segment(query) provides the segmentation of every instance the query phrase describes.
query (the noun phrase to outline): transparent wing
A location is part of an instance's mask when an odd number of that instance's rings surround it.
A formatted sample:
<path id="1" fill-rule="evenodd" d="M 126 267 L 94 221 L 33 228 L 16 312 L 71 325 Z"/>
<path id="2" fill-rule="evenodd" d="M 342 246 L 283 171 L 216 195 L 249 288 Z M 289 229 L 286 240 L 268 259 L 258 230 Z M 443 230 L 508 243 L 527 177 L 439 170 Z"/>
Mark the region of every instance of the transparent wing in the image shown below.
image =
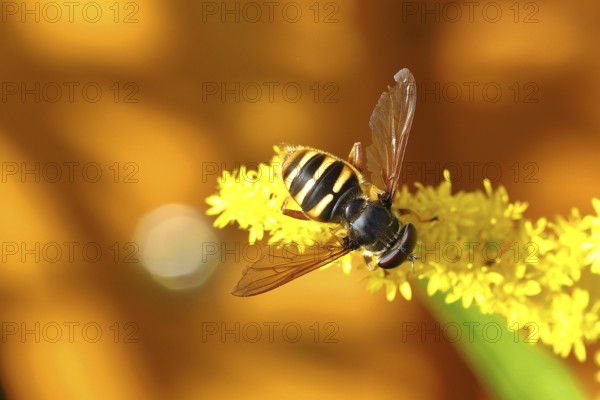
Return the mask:
<path id="1" fill-rule="evenodd" d="M 367 149 L 367 166 L 371 174 L 371 181 L 377 186 L 384 189 L 389 195 L 391 200 L 393 200 L 400 176 L 404 154 L 407 144 L 416 104 L 416 89 L 414 77 L 407 68 L 399 71 L 394 77 L 396 84 L 392 87 L 388 87 L 388 91 L 383 93 L 374 109 L 369 122 L 372 133 L 372 143 Z"/>
<path id="2" fill-rule="evenodd" d="M 352 251 L 347 247 L 337 245 L 335 239 L 326 244 L 307 247 L 304 252 L 299 254 L 280 247 L 269 247 L 269 252 L 255 263 L 246 267 L 240 280 L 232 292 L 235 296 L 252 296 L 272 290 L 333 261 Z"/>

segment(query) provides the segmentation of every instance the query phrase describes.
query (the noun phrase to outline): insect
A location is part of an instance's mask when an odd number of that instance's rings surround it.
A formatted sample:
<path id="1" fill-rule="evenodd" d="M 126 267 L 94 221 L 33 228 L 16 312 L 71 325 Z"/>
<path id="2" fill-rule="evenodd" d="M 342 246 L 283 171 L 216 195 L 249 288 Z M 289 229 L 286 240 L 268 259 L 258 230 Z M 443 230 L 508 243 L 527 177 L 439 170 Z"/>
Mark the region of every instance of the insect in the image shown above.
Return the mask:
<path id="1" fill-rule="evenodd" d="M 371 174 L 371 183 L 363 177 L 364 154 L 361 142 L 354 143 L 347 162 L 324 151 L 306 147 L 288 147 L 282 165 L 281 174 L 290 196 L 283 204 L 282 212 L 290 217 L 326 223 L 336 224 L 338 232 L 326 243 L 318 245 L 317 252 L 307 252 L 292 258 L 277 256 L 265 256 L 246 268 L 241 279 L 231 294 L 238 296 L 252 296 L 274 289 L 333 261 L 355 250 L 361 250 L 369 269 L 375 269 L 372 259 L 376 258 L 376 265 L 384 269 L 395 268 L 407 260 L 414 262 L 415 257 L 412 253 L 417 241 L 416 227 L 409 223 L 403 225 L 398 218 L 402 211 L 391 208 L 398 184 L 405 152 L 416 105 L 416 90 L 414 78 L 408 69 L 402 69 L 394 77 L 396 84 L 383 93 L 373 111 L 369 123 L 372 133 L 372 144 L 367 150 L 367 167 Z M 291 197 L 302 210 L 287 209 L 287 204 Z"/>

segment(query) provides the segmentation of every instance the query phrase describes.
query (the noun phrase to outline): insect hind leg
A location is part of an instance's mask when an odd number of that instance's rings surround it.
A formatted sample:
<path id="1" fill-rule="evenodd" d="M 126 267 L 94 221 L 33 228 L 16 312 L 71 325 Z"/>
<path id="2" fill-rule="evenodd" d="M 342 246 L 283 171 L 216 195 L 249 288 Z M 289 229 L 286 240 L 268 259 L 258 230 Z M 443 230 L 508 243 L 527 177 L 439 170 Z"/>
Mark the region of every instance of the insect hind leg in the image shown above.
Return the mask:
<path id="1" fill-rule="evenodd" d="M 353 166 L 360 172 L 363 173 L 364 157 L 363 147 L 361 142 L 355 142 L 352 148 L 348 157 L 348 162 Z"/>
<path id="2" fill-rule="evenodd" d="M 284 215 L 297 219 L 302 220 L 310 220 L 310 219 L 303 211 L 297 210 L 288 209 L 287 206 L 287 202 L 288 204 L 290 197 L 286 198 L 283 204 L 282 205 L 281 210 Z"/>

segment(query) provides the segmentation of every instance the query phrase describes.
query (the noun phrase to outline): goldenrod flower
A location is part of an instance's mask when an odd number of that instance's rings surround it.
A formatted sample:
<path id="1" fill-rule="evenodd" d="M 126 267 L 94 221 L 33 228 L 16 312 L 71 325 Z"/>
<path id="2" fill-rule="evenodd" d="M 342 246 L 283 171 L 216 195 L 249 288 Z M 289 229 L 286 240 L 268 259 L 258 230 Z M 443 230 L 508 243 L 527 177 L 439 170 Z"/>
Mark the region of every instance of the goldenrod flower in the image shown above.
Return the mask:
<path id="1" fill-rule="evenodd" d="M 398 292 L 409 301 L 412 296 L 411 281 L 427 278 L 427 294 L 443 292 L 447 303 L 458 301 L 466 308 L 476 303 L 482 313 L 502 315 L 511 330 L 529 329 L 529 338 L 550 345 L 556 354 L 566 358 L 572 351 L 579 361 L 586 360 L 586 345 L 595 342 L 600 334 L 600 289 L 600 200 L 592 200 L 596 214 L 583 217 L 574 209 L 568 218 L 529 220 L 523 218 L 527 203 L 510 201 L 503 186 L 493 189 L 489 181 L 483 181 L 484 190 L 452 193 L 450 177 L 446 171 L 444 180 L 437 188 L 416 184 L 416 192 L 411 194 L 406 186 L 397 192 L 394 207 L 412 209 L 421 219 L 409 214 L 402 221 L 414 223 L 419 233 L 419 242 L 414 252 L 418 259 L 413 270 L 405 265 L 386 271 L 379 269 L 370 273 L 367 288 L 372 293 L 385 288 L 386 298 L 392 302 Z M 325 241 L 332 236 L 328 224 L 297 220 L 283 215 L 280 210 L 284 201 L 289 195 L 280 176 L 281 159 L 277 154 L 270 164 L 260 164 L 257 171 L 249 171 L 243 167 L 238 171 L 224 172 L 219 183 L 219 193 L 207 198 L 209 215 L 219 215 L 213 224 L 220 228 L 235 222 L 243 229 L 249 230 L 249 243 L 261 240 L 267 231 L 270 242 L 308 244 Z M 362 255 L 352 252 L 335 262 L 347 273 L 352 268 L 366 268 Z M 435 216 L 437 220 L 430 222 L 420 221 Z M 596 355 L 596 362 L 600 363 L 600 356 Z"/>

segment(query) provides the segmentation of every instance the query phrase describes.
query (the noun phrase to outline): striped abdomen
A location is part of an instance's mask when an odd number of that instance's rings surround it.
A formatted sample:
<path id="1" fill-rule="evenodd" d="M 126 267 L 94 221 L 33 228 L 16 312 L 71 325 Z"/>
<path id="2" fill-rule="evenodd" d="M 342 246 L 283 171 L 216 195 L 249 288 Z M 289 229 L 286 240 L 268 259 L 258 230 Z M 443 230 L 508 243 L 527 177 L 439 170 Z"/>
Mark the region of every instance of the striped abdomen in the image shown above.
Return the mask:
<path id="1" fill-rule="evenodd" d="M 327 153 L 312 149 L 302 148 L 290 149 L 283 162 L 282 169 L 282 175 L 285 184 L 291 196 L 301 207 L 305 214 L 315 220 L 323 222 L 339 222 L 344 212 L 340 202 L 347 202 L 354 194 L 358 195 L 361 191 L 359 184 L 361 180 L 358 171 L 346 162 Z"/>

